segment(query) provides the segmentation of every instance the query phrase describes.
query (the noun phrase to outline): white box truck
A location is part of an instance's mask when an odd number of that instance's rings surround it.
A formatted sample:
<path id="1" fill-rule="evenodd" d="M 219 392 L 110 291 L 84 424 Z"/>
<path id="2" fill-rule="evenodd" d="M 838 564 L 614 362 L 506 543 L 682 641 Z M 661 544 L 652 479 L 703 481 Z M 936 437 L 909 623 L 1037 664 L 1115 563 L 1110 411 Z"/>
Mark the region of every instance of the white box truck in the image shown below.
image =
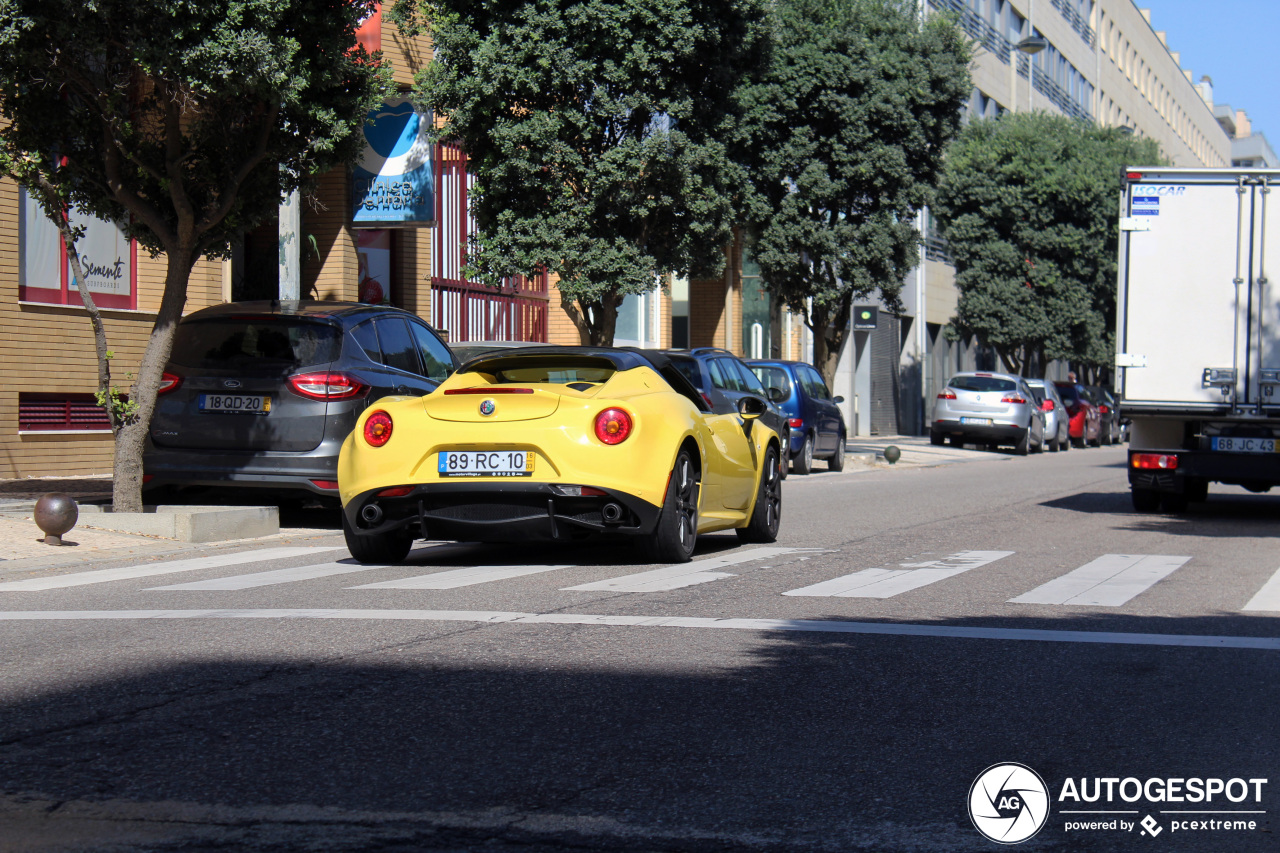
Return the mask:
<path id="1" fill-rule="evenodd" d="M 1205 501 L 1210 482 L 1238 485 L 1260 493 L 1280 484 L 1280 295 L 1268 280 L 1267 263 L 1280 249 L 1280 209 L 1270 203 L 1280 182 L 1280 170 L 1227 168 L 1191 169 L 1130 167 L 1126 171 L 1121 207 L 1117 303 L 1116 367 L 1122 415 L 1132 421 L 1128 473 L 1134 507 L 1141 512 L 1185 510 L 1188 501 Z"/>

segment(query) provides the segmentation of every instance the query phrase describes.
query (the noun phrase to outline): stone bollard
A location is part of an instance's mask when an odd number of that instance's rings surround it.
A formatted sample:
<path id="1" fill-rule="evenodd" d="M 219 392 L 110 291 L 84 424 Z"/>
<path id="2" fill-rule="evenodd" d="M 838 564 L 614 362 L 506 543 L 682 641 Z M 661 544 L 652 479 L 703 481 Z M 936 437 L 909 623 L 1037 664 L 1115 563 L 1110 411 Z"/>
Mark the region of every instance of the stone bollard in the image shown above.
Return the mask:
<path id="1" fill-rule="evenodd" d="M 43 540 L 45 544 L 59 546 L 63 545 L 61 537 L 76 525 L 78 518 L 78 505 L 69 495 L 62 493 L 49 493 L 40 498 L 35 505 L 34 514 L 34 521 L 45 535 Z"/>

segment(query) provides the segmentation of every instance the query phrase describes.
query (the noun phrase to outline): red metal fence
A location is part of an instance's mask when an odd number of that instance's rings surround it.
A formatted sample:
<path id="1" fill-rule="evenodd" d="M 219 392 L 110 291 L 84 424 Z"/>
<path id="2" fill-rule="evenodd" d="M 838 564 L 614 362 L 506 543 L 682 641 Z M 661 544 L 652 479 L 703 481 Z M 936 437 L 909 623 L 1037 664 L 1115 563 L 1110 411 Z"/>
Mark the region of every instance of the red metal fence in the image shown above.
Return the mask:
<path id="1" fill-rule="evenodd" d="M 468 281 L 461 273 L 466 261 L 468 239 L 475 229 L 475 222 L 469 210 L 468 198 L 474 179 L 466 170 L 466 155 L 458 145 L 440 145 L 437 173 L 437 225 L 433 232 L 432 321 L 436 329 L 448 332 L 450 342 L 489 340 L 522 340 L 546 342 L 549 298 L 547 273 L 531 278 L 522 276 L 505 279 L 501 288 L 496 289 Z"/>

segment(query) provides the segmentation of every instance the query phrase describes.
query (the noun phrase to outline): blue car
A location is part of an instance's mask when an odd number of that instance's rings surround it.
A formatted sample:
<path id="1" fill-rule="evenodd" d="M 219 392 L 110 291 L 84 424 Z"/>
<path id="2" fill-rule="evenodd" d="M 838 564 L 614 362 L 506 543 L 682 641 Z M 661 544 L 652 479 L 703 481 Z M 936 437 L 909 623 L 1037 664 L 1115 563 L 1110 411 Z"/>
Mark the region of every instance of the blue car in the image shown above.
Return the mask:
<path id="1" fill-rule="evenodd" d="M 781 389 L 778 404 L 787 415 L 791 429 L 790 455 L 793 471 L 799 475 L 812 472 L 814 458 L 826 459 L 828 470 L 839 471 L 844 468 L 847 430 L 838 404 L 843 402 L 843 397 L 832 395 L 818 371 L 812 366 L 803 362 L 772 360 L 747 360 L 747 364 L 767 389 Z"/>

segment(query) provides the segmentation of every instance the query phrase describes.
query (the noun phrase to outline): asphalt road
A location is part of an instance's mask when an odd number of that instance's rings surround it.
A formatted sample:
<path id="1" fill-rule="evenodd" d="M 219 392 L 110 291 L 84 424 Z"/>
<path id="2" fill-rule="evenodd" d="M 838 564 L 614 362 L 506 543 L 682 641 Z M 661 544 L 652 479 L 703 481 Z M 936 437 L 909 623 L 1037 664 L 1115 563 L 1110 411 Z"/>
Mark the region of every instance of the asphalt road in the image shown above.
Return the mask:
<path id="1" fill-rule="evenodd" d="M 138 564 L 119 563 L 51 573 L 44 586 L 0 576 L 0 850 L 966 851 L 999 849 L 971 821 L 970 789 L 989 766 L 1017 761 L 1039 774 L 1048 795 L 1006 770 L 982 777 L 975 808 L 988 832 L 1017 838 L 1031 822 L 1043 827 L 1017 850 L 1277 851 L 1280 696 L 1280 557 L 1274 546 L 1280 498 L 1221 488 L 1184 517 L 1142 516 L 1130 512 L 1120 448 L 1018 458 L 990 452 L 973 464 L 788 478 L 778 546 L 740 546 L 732 535 L 705 536 L 690 567 L 644 566 L 623 547 L 423 545 L 402 566 L 371 568 L 345 562 L 340 536 L 324 529 L 287 551 L 221 549 Z M 1193 780 L 1222 780 L 1211 801 L 1192 801 Z"/>

